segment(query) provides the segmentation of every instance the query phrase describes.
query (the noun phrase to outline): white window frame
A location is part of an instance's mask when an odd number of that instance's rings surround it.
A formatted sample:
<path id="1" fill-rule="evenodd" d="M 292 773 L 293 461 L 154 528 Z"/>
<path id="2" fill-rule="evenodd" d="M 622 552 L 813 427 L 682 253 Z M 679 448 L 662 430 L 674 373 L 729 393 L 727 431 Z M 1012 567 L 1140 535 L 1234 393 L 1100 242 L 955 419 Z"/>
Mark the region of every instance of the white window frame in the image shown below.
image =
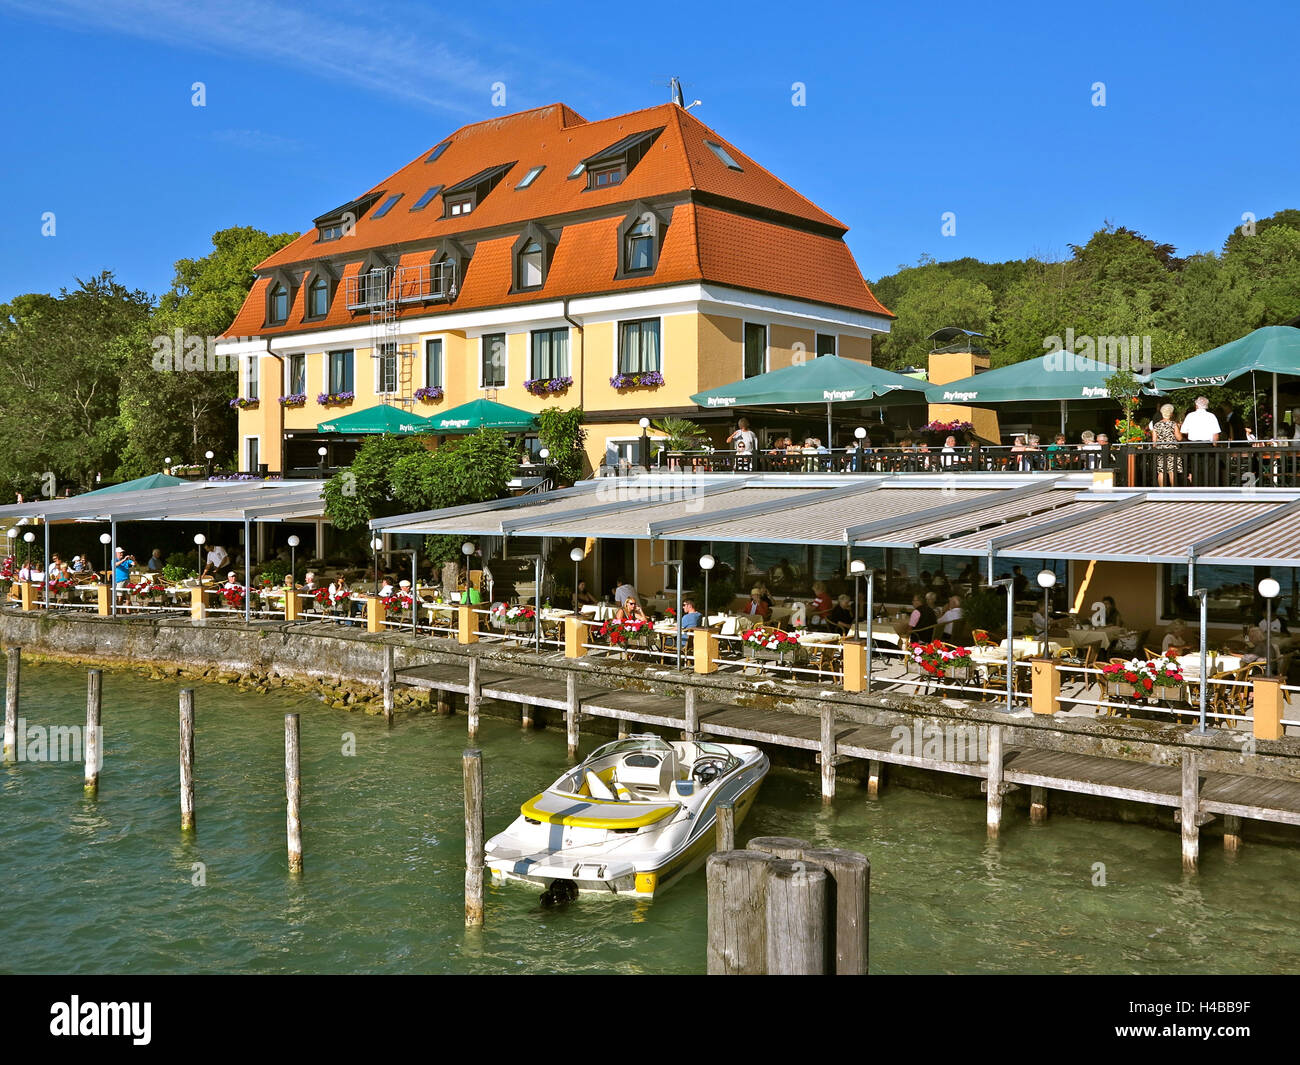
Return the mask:
<path id="1" fill-rule="evenodd" d="M 505 331 L 481 334 L 479 338 L 479 345 L 478 390 L 483 391 L 506 388 L 508 384 L 509 378 L 509 333 Z M 502 383 L 489 385 L 485 381 L 486 352 L 485 343 L 488 336 L 503 336 L 503 365 L 500 377 Z"/>
<path id="2" fill-rule="evenodd" d="M 533 329 L 528 332 L 527 337 L 528 378 L 532 379 L 535 369 L 533 362 L 533 348 L 534 336 L 539 333 L 546 333 L 563 332 L 565 336 L 565 361 L 569 363 L 565 373 L 560 376 L 572 376 L 573 365 L 572 360 L 572 332 L 571 327 L 564 325 Z"/>
<path id="3" fill-rule="evenodd" d="M 374 393 L 376 396 L 395 395 L 400 391 L 400 357 L 396 344 L 392 344 L 392 352 L 387 355 L 383 352 L 382 346 L 376 349 L 372 360 L 374 364 Z M 393 387 L 389 389 L 383 389 L 383 362 L 386 357 L 391 357 L 393 361 Z"/>
<path id="4" fill-rule="evenodd" d="M 245 399 L 260 399 L 260 376 L 259 357 L 255 355 L 250 355 L 245 365 L 243 386 Z"/>
<path id="5" fill-rule="evenodd" d="M 248 434 L 242 436 L 240 456 L 244 472 L 255 473 L 256 469 L 249 461 L 249 447 L 250 443 L 255 443 L 257 447 L 259 465 L 261 454 L 261 441 L 260 434 Z"/>
<path id="6" fill-rule="evenodd" d="M 446 371 L 446 348 L 445 337 L 425 337 L 424 342 L 424 387 L 440 387 L 445 389 Z M 430 343 L 436 341 L 439 346 L 439 361 L 442 380 L 436 383 L 430 380 L 428 348 Z"/>
<path id="7" fill-rule="evenodd" d="M 626 437 L 618 436 L 605 437 L 605 455 L 608 460 L 611 445 L 627 445 L 629 453 L 627 457 L 629 463 L 636 464 L 638 456 L 636 452 L 640 445 L 642 439 L 640 435 Z M 652 450 L 655 438 L 651 437 L 651 444 Z"/>
<path id="8" fill-rule="evenodd" d="M 283 393 L 287 395 L 294 394 L 292 390 L 293 384 L 292 364 L 294 359 L 301 359 L 303 368 L 303 394 L 307 392 L 308 368 L 308 356 L 304 353 L 289 353 L 284 356 L 284 372 Z"/>
<path id="9" fill-rule="evenodd" d="M 742 320 L 741 354 L 742 358 L 742 379 L 748 379 L 752 376 L 758 376 L 769 371 L 770 367 L 771 339 L 771 327 L 768 323 L 746 320 Z M 749 326 L 759 327 L 764 330 L 764 339 L 763 362 L 762 368 L 758 374 L 750 375 L 746 372 L 746 352 L 747 340 L 746 333 Z"/>

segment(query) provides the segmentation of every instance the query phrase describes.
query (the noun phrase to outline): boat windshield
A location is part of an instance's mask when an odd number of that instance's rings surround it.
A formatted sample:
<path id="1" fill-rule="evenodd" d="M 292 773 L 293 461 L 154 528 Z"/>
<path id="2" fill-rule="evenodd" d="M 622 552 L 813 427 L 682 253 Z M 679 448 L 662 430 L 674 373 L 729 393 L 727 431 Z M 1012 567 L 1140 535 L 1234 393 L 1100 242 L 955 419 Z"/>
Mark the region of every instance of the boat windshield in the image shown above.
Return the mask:
<path id="1" fill-rule="evenodd" d="M 695 744 L 698 752 L 697 760 L 701 758 L 710 760 L 723 759 L 727 762 L 723 774 L 731 771 L 742 760 L 726 747 L 720 744 L 704 741 L 700 741 Z"/>
<path id="2" fill-rule="evenodd" d="M 657 735 L 643 734 L 612 742 L 597 749 L 585 760 L 589 762 L 640 751 L 655 751 L 671 754 L 674 749 Z M 722 754 L 726 754 L 724 749 L 718 748 Z"/>

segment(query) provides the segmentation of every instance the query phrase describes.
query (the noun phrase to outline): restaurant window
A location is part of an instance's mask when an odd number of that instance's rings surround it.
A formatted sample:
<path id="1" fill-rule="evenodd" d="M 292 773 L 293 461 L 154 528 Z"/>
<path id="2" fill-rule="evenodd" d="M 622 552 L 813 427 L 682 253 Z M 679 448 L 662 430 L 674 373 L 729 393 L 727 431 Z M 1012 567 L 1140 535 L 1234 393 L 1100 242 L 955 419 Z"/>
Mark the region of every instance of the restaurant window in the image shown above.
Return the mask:
<path id="1" fill-rule="evenodd" d="M 503 388 L 506 383 L 506 362 L 507 358 L 506 337 L 505 333 L 485 334 L 480 341 L 480 360 L 481 368 L 480 379 L 482 388 Z"/>
<path id="2" fill-rule="evenodd" d="M 836 336 L 832 334 L 827 334 L 817 333 L 815 340 L 815 353 L 817 357 L 836 354 Z"/>
<path id="3" fill-rule="evenodd" d="M 271 288 L 268 299 L 268 322 L 273 325 L 286 323 L 288 317 L 289 309 L 289 292 L 287 287 L 281 283 L 277 282 Z"/>
<path id="4" fill-rule="evenodd" d="M 287 356 L 286 371 L 287 379 L 286 394 L 291 395 L 306 394 L 306 354 L 299 353 Z"/>
<path id="5" fill-rule="evenodd" d="M 660 323 L 658 319 L 643 319 L 619 323 L 618 373 L 625 374 L 661 370 L 660 337 Z"/>
<path id="6" fill-rule="evenodd" d="M 569 376 L 568 328 L 557 329 L 534 331 L 531 335 L 531 379 L 551 379 Z"/>
<path id="7" fill-rule="evenodd" d="M 307 317 L 314 318 L 325 316 L 328 310 L 329 285 L 328 280 L 320 275 L 315 275 L 308 288 L 307 301 Z"/>
<path id="8" fill-rule="evenodd" d="M 765 326 L 751 323 L 744 323 L 744 378 L 750 378 L 766 372 L 767 350 L 767 331 Z"/>
<path id="9" fill-rule="evenodd" d="M 1245 629 L 1263 623 L 1266 605 L 1257 592 L 1258 583 L 1267 576 L 1279 582 L 1281 592 L 1273 602 L 1273 616 L 1289 629 L 1300 623 L 1300 587 L 1297 583 L 1297 571 L 1289 568 L 1245 567 L 1198 565 L 1195 571 L 1197 585 L 1207 589 L 1207 619 L 1209 623 L 1234 626 L 1242 636 Z M 1187 594 L 1187 575 L 1185 567 L 1162 565 L 1162 616 L 1169 619 L 1178 618 L 1199 623 L 1199 600 Z"/>
<path id="10" fill-rule="evenodd" d="M 395 344 L 389 343 L 380 346 L 376 361 L 376 383 L 375 390 L 377 394 L 389 394 L 397 392 L 398 380 L 398 356 Z"/>
<path id="11" fill-rule="evenodd" d="M 425 387 L 443 387 L 443 342 L 441 338 L 425 340 Z"/>
<path id="12" fill-rule="evenodd" d="M 245 361 L 244 384 L 243 397 L 247 399 L 259 399 L 259 361 L 255 356 L 251 356 Z"/>
<path id="13" fill-rule="evenodd" d="M 354 352 L 350 350 L 329 351 L 327 358 L 329 367 L 328 380 L 329 385 L 328 390 L 331 394 L 354 391 L 354 379 L 353 372 Z"/>

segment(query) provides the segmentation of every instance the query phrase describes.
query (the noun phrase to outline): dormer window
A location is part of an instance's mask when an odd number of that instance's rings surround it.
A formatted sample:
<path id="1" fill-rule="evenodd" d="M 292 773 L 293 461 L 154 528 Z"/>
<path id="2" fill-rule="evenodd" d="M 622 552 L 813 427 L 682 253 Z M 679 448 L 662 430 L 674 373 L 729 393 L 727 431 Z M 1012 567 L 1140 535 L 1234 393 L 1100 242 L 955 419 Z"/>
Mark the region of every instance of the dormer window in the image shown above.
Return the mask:
<path id="1" fill-rule="evenodd" d="M 287 322 L 289 310 L 289 291 L 283 283 L 275 282 L 271 287 L 268 298 L 268 324 L 277 325 Z"/>
<path id="2" fill-rule="evenodd" d="M 446 188 L 443 192 L 443 200 L 445 207 L 444 217 L 448 218 L 468 214 L 477 207 L 516 164 L 512 162 L 490 167 Z"/>
<path id="3" fill-rule="evenodd" d="M 587 176 L 587 190 L 608 188 L 621 184 L 645 155 L 663 131 L 662 127 L 628 135 L 601 151 L 584 159 L 570 176 L 576 176 L 585 169 Z"/>
<path id="4" fill-rule="evenodd" d="M 474 205 L 474 200 L 472 196 L 447 198 L 446 203 L 446 215 L 449 217 L 464 215 L 472 212 Z"/>
<path id="5" fill-rule="evenodd" d="M 588 172 L 588 188 L 594 189 L 614 186 L 621 183 L 626 175 L 624 167 L 620 165 L 618 166 L 593 169 Z"/>
<path id="6" fill-rule="evenodd" d="M 659 255 L 667 227 L 667 217 L 643 202 L 637 202 L 618 228 L 619 254 L 616 278 L 640 276 L 653 273 L 657 268 Z"/>
<path id="7" fill-rule="evenodd" d="M 307 317 L 312 318 L 324 317 L 328 313 L 329 295 L 329 282 L 324 276 L 315 275 L 309 285 L 307 296 Z"/>
<path id="8" fill-rule="evenodd" d="M 513 254 L 515 266 L 513 291 L 535 290 L 543 287 L 551 260 L 559 237 L 536 223 L 529 223 L 514 245 Z"/>
<path id="9" fill-rule="evenodd" d="M 534 288 L 541 287 L 543 279 L 543 250 L 539 242 L 531 240 L 520 253 L 519 268 L 519 288 Z"/>

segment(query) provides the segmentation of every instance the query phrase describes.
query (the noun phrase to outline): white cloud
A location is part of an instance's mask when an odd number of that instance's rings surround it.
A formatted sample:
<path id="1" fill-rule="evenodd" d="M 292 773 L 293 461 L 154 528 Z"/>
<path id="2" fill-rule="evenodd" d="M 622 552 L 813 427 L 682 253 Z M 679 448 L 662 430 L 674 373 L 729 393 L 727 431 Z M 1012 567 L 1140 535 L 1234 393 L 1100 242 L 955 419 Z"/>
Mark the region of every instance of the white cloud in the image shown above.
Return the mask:
<path id="1" fill-rule="evenodd" d="M 79 31 L 107 31 L 161 42 L 173 47 L 247 56 L 360 88 L 431 110 L 481 117 L 493 80 L 511 80 L 504 70 L 488 68 L 472 57 L 482 45 L 475 35 L 431 9 L 416 6 L 396 8 L 381 1 L 345 4 L 323 0 L 307 5 L 297 0 L 282 0 L 274 5 L 243 0 L 206 0 L 198 5 L 180 0 L 119 0 L 110 4 L 97 0 L 0 0 L 0 6 L 36 20 Z"/>

